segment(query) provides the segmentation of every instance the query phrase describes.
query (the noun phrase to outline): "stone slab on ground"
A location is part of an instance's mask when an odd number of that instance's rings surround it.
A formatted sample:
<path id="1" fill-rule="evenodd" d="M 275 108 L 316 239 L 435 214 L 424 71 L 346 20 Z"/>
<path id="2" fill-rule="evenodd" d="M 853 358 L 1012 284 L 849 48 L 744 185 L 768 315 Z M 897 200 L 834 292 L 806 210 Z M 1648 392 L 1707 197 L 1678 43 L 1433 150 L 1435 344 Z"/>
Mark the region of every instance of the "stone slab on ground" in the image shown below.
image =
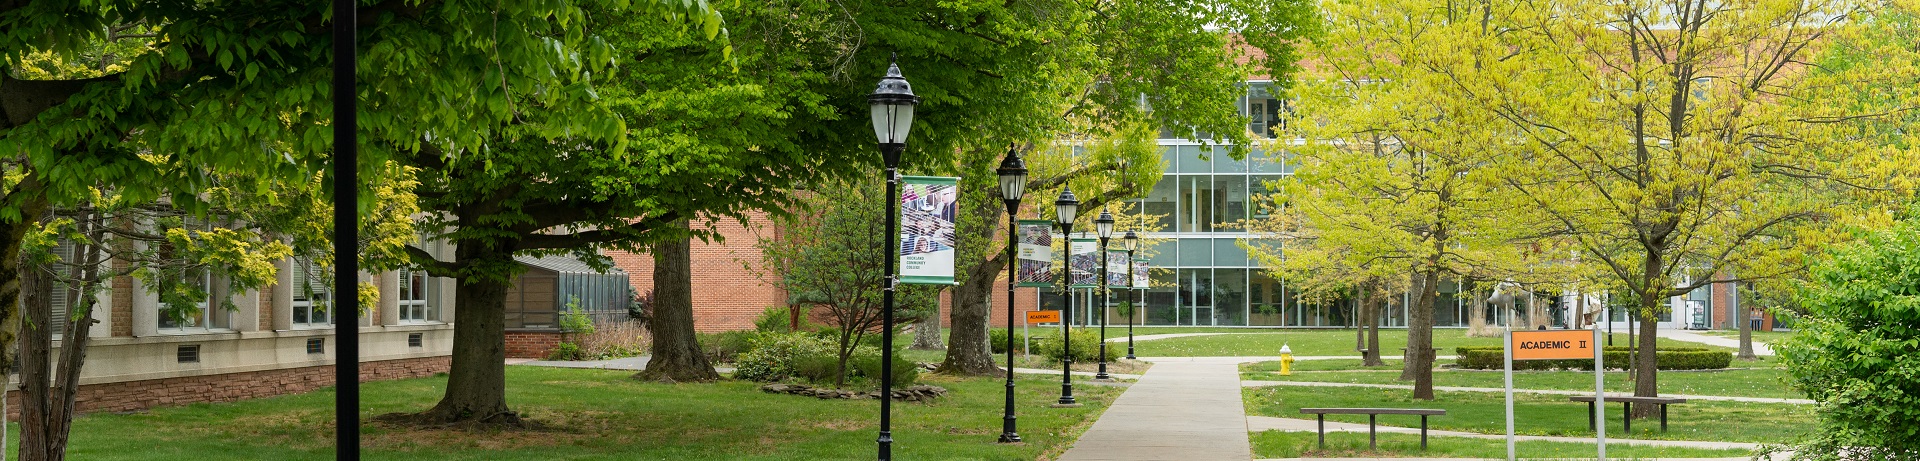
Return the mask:
<path id="1" fill-rule="evenodd" d="M 1209 361 L 1192 361 L 1157 363 L 1111 405 L 1059 460 L 1064 461 L 1127 460 L 1250 460 L 1252 456 L 1238 377 L 1238 359 L 1223 358 Z"/>

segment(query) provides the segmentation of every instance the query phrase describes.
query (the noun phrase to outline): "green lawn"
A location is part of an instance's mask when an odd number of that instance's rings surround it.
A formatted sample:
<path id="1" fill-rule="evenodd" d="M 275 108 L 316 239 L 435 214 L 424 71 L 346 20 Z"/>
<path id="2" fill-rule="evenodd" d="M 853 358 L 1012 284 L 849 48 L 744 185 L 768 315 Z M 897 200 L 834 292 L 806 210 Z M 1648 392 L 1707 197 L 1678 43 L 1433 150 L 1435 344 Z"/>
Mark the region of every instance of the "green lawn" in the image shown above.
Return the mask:
<path id="1" fill-rule="evenodd" d="M 878 401 L 827 400 L 762 393 L 757 383 L 728 381 L 712 384 L 665 385 L 632 381 L 629 372 L 508 366 L 508 400 L 521 414 L 554 427 L 542 432 L 480 432 L 367 425 L 364 434 L 365 460 L 601 460 L 624 459 L 728 460 L 869 459 L 875 449 Z M 70 460 L 214 460 L 323 459 L 332 457 L 332 391 L 323 391 L 225 404 L 197 404 L 132 414 L 94 414 L 75 420 Z M 899 459 L 1034 459 L 1061 453 L 1121 391 L 1120 387 L 1075 386 L 1083 408 L 1048 409 L 1059 393 L 1058 381 L 1039 377 L 1019 379 L 1018 422 L 1024 444 L 999 444 L 1004 384 L 1000 378 L 959 380 L 934 376 L 929 382 L 950 389 L 949 396 L 932 404 L 902 403 L 894 405 L 894 450 Z M 445 377 L 367 383 L 363 389 L 364 415 L 423 410 L 439 399 Z"/>
<path id="2" fill-rule="evenodd" d="M 1317 434 L 1313 432 L 1264 431 L 1251 433 L 1254 458 L 1341 457 L 1347 458 L 1370 457 L 1444 457 L 1486 459 L 1504 459 L 1506 454 L 1505 440 L 1458 437 L 1429 437 L 1427 450 L 1421 451 L 1417 434 L 1378 434 L 1378 450 L 1368 450 L 1368 434 L 1361 432 L 1335 432 L 1327 434 L 1325 450 L 1319 448 Z M 1744 457 L 1751 455 L 1749 450 L 1727 449 L 1716 450 L 1695 448 L 1631 446 L 1615 443 L 1608 446 L 1608 458 L 1721 458 Z M 1516 454 L 1522 458 L 1591 458 L 1597 455 L 1596 445 L 1589 443 L 1522 441 L 1516 444 Z"/>
<path id="3" fill-rule="evenodd" d="M 1783 368 L 1759 368 L 1704 371 L 1661 371 L 1658 380 L 1663 393 L 1676 394 L 1779 398 L 1806 398 L 1788 385 L 1788 375 Z M 1277 373 L 1279 362 L 1263 362 L 1243 365 L 1242 379 L 1273 381 L 1300 381 L 1410 385 L 1408 381 L 1399 381 L 1399 363 L 1395 361 L 1389 366 L 1368 369 L 1358 366 L 1358 361 L 1297 361 L 1295 374 L 1283 377 Z M 1593 374 L 1585 372 L 1548 371 L 1515 371 L 1514 376 L 1515 388 L 1527 389 L 1589 391 L 1593 389 Z M 1435 386 L 1498 388 L 1504 387 L 1504 373 L 1496 371 L 1460 370 L 1443 369 L 1434 371 Z M 1608 391 L 1628 392 L 1632 390 L 1628 375 L 1624 372 L 1608 372 L 1606 380 Z"/>
<path id="4" fill-rule="evenodd" d="M 1236 334 L 1175 338 L 1136 342 L 1136 355 L 1147 357 L 1164 356 L 1182 357 L 1201 356 L 1276 356 L 1281 346 L 1286 345 L 1298 356 L 1356 356 L 1354 330 L 1291 329 L 1291 330 L 1242 331 Z M 1435 329 L 1434 344 L 1440 355 L 1452 355 L 1454 348 L 1462 346 L 1499 346 L 1501 338 L 1466 338 L 1464 329 Z M 1406 331 L 1399 329 L 1383 329 L 1380 333 L 1381 348 L 1385 356 L 1398 356 L 1406 343 Z M 1661 339 L 1660 344 L 1667 347 L 1710 347 L 1703 344 Z M 1626 335 L 1620 332 L 1615 339 L 1617 344 L 1625 344 Z"/>
<path id="5" fill-rule="evenodd" d="M 1500 393 L 1470 392 L 1436 392 L 1436 401 L 1411 400 L 1408 390 L 1349 388 L 1335 392 L 1324 388 L 1282 387 L 1247 388 L 1244 395 L 1249 415 L 1291 418 L 1309 418 L 1298 411 L 1305 407 L 1445 408 L 1449 414 L 1430 419 L 1430 428 L 1503 435 L 1505 427 L 1504 396 Z M 1719 441 L 1761 443 L 1780 443 L 1792 441 L 1804 434 L 1812 417 L 1812 405 L 1803 405 L 1697 401 L 1673 406 L 1670 410 L 1670 432 L 1660 433 L 1658 420 L 1636 420 L 1632 435 L 1621 430 L 1620 405 L 1608 404 L 1608 436 L 1618 438 Z M 1568 401 L 1567 397 L 1532 394 L 1515 394 L 1516 432 L 1525 435 L 1591 437 L 1593 432 L 1587 429 L 1587 404 Z M 1417 417 L 1381 417 L 1382 424 L 1417 428 Z M 1329 415 L 1328 420 L 1361 423 L 1366 422 L 1366 415 Z"/>

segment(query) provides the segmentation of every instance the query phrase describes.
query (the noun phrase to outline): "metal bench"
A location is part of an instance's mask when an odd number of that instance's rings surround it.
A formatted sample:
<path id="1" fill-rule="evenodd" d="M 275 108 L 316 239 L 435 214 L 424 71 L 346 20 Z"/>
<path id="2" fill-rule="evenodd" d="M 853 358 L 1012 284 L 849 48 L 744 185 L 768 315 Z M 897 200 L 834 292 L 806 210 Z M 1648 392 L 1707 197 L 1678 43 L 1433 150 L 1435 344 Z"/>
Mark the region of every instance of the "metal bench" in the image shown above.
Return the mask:
<path id="1" fill-rule="evenodd" d="M 1324 449 L 1325 443 L 1325 415 L 1330 414 L 1365 414 L 1369 416 L 1369 449 L 1377 449 L 1377 440 L 1376 427 L 1377 415 L 1385 414 L 1402 415 L 1419 415 L 1421 419 L 1421 450 L 1427 449 L 1428 416 L 1446 415 L 1446 410 L 1437 409 L 1378 408 L 1301 408 L 1301 414 L 1317 414 L 1319 436 L 1318 440 L 1320 449 Z"/>
<path id="2" fill-rule="evenodd" d="M 1605 397 L 1606 402 L 1619 402 L 1623 404 L 1623 426 L 1626 431 L 1631 432 L 1631 406 L 1635 403 L 1659 405 L 1660 411 L 1660 417 L 1661 431 L 1666 433 L 1668 424 L 1667 406 L 1673 404 L 1684 403 L 1688 400 L 1683 398 L 1659 397 L 1610 396 Z M 1569 396 L 1570 401 L 1585 402 L 1589 404 L 1588 415 L 1590 430 L 1595 430 L 1595 396 L 1585 395 L 1583 396 Z"/>

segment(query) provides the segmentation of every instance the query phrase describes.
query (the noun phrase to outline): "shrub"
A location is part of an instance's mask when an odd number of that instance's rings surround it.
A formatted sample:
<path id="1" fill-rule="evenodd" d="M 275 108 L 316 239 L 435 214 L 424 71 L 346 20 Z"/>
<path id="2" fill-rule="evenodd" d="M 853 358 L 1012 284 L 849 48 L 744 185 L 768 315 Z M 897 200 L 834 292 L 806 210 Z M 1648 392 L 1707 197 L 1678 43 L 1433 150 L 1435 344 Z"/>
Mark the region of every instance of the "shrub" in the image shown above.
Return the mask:
<path id="1" fill-rule="evenodd" d="M 570 342 L 561 342 L 556 347 L 548 356 L 546 360 L 559 361 L 583 360 L 585 355 L 580 347 Z"/>
<path id="2" fill-rule="evenodd" d="M 801 316 L 798 328 L 794 328 L 791 308 L 784 306 L 771 306 L 764 310 L 760 316 L 755 322 L 755 330 L 764 333 L 778 333 L 805 332 L 814 330 L 817 326 L 810 323 L 805 315 Z"/>
<path id="3" fill-rule="evenodd" d="M 882 373 L 881 366 L 881 358 L 875 353 L 858 354 L 850 360 L 850 365 L 860 376 L 868 378 L 869 384 L 877 386 Z M 916 383 L 920 373 L 920 369 L 917 363 L 902 358 L 896 353 L 893 360 L 893 384 L 896 388 Z"/>
<path id="4" fill-rule="evenodd" d="M 1096 333 L 1076 329 L 1071 333 L 1073 360 L 1077 362 L 1093 362 L 1099 359 L 1099 339 Z M 1060 362 L 1064 354 L 1063 349 L 1063 342 L 1058 334 L 1049 336 L 1038 336 L 1033 339 L 1033 352 L 1056 362 Z"/>
<path id="5" fill-rule="evenodd" d="M 758 337 L 758 333 L 751 331 L 730 331 L 712 334 L 697 334 L 697 340 L 710 363 L 735 363 L 739 354 L 751 349 L 753 341 Z"/>
<path id="6" fill-rule="evenodd" d="M 794 363 L 794 376 L 808 380 L 812 384 L 823 384 L 836 383 L 840 372 L 838 359 L 835 353 L 831 351 L 825 354 L 813 355 L 797 358 Z"/>
<path id="7" fill-rule="evenodd" d="M 754 341 L 751 350 L 742 353 L 737 357 L 734 377 L 738 379 L 766 382 L 785 380 L 795 374 L 796 364 L 808 357 L 832 354 L 832 345 L 805 334 L 766 334 Z"/>
<path id="8" fill-rule="evenodd" d="M 1731 363 L 1732 352 L 1690 348 L 1656 349 L 1656 368 L 1660 370 L 1695 370 L 1725 368 Z M 1504 349 L 1500 347 L 1456 347 L 1457 363 L 1461 368 L 1498 370 L 1504 367 Z M 1594 362 L 1590 359 L 1566 359 L 1562 360 L 1531 360 L 1514 362 L 1514 370 L 1536 370 L 1563 369 L 1592 370 Z M 1623 347 L 1609 347 L 1603 349 L 1603 364 L 1609 369 L 1626 369 L 1632 360 L 1632 353 Z"/>
<path id="9" fill-rule="evenodd" d="M 644 332 L 644 325 L 638 322 L 622 321 L 599 325 L 592 334 L 575 334 L 574 339 L 578 342 L 585 360 L 598 360 L 642 355 L 648 352 L 648 344 Z"/>
<path id="10" fill-rule="evenodd" d="M 1005 354 L 1007 349 L 1009 330 L 1003 329 L 989 329 L 989 343 L 990 349 L 993 354 Z M 1011 333 L 1014 347 L 1017 349 L 1025 346 L 1025 336 L 1016 331 Z"/>

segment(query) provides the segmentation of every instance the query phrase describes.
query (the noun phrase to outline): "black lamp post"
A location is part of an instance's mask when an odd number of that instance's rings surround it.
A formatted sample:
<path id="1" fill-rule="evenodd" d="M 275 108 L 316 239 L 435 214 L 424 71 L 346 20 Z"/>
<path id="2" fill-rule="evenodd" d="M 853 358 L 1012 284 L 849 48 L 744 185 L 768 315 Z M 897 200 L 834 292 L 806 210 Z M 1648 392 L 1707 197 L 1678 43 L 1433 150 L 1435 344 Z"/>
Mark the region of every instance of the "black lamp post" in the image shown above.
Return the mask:
<path id="1" fill-rule="evenodd" d="M 1018 281 L 1017 237 L 1016 214 L 1023 195 L 1027 177 L 1027 171 L 1016 150 L 1010 147 L 1009 152 L 997 170 L 1001 192 L 1007 211 L 1009 224 L 1007 245 L 1008 277 L 1007 311 L 1008 337 L 1007 346 L 1007 376 L 1005 384 L 1005 403 L 1003 431 L 998 440 L 1002 443 L 1021 442 L 1021 438 L 1016 431 L 1016 420 L 1014 410 L 1015 393 L 1014 374 L 1014 337 L 1012 333 L 1015 325 L 1015 287 Z"/>
<path id="2" fill-rule="evenodd" d="M 896 54 L 886 74 L 869 97 L 872 123 L 883 155 L 886 178 L 886 210 L 884 238 L 886 255 L 884 267 L 883 327 L 880 428 L 878 438 L 878 460 L 891 460 L 890 410 L 893 369 L 892 351 L 895 296 L 897 282 L 895 266 L 898 212 L 897 188 L 900 179 L 897 170 L 904 143 L 911 127 L 915 105 L 919 99 L 913 95 L 908 81 L 903 78 L 897 64 Z"/>
<path id="3" fill-rule="evenodd" d="M 357 88 L 356 65 L 357 1 L 335 0 L 332 4 L 333 21 L 332 28 L 333 69 L 332 86 L 334 155 L 332 165 L 334 207 L 333 211 L 335 268 L 335 293 L 355 293 L 358 270 L 358 230 L 357 126 Z M 335 362 L 336 460 L 360 460 L 360 406 L 358 330 L 359 306 L 356 296 L 338 296 L 336 300 Z"/>
<path id="4" fill-rule="evenodd" d="M 1099 319 L 1101 340 L 1100 341 L 1098 370 L 1094 379 L 1105 380 L 1113 379 L 1107 372 L 1107 346 L 1105 329 L 1107 322 L 1106 310 L 1109 305 L 1110 289 L 1109 276 L 1109 260 L 1107 250 L 1114 226 L 1114 218 L 1107 209 L 1103 208 L 1102 213 L 1095 219 L 1096 229 L 1100 245 L 1099 249 L 1101 257 L 1098 288 L 1101 294 Z"/>
<path id="5" fill-rule="evenodd" d="M 1071 238 L 1066 245 L 1067 258 L 1062 258 L 1069 262 L 1065 271 L 1066 301 L 1065 317 L 1062 321 L 1063 338 L 1063 371 L 1062 394 L 1056 405 L 1077 405 L 1072 394 L 1071 375 L 1072 354 L 1070 337 L 1073 307 L 1071 256 Z M 1073 223 L 1077 213 L 1078 201 L 1068 186 L 1063 188 L 1055 203 L 1056 207 L 1056 223 L 1060 226 L 1063 236 L 1070 236 Z"/>
<path id="6" fill-rule="evenodd" d="M 1128 270 L 1128 283 L 1132 291 L 1137 291 L 1139 287 L 1131 287 L 1133 279 L 1137 276 L 1132 272 L 1137 264 L 1135 257 L 1135 251 L 1137 247 L 1138 237 L 1135 232 L 1129 231 L 1122 237 L 1123 245 L 1127 252 L 1129 265 Z M 1133 304 L 1128 311 L 1128 347 L 1126 359 L 1136 359 L 1134 348 L 1134 335 L 1133 331 L 1134 319 L 1140 309 L 1144 307 L 1142 302 Z M 1129 298 L 1138 298 L 1136 295 Z"/>

